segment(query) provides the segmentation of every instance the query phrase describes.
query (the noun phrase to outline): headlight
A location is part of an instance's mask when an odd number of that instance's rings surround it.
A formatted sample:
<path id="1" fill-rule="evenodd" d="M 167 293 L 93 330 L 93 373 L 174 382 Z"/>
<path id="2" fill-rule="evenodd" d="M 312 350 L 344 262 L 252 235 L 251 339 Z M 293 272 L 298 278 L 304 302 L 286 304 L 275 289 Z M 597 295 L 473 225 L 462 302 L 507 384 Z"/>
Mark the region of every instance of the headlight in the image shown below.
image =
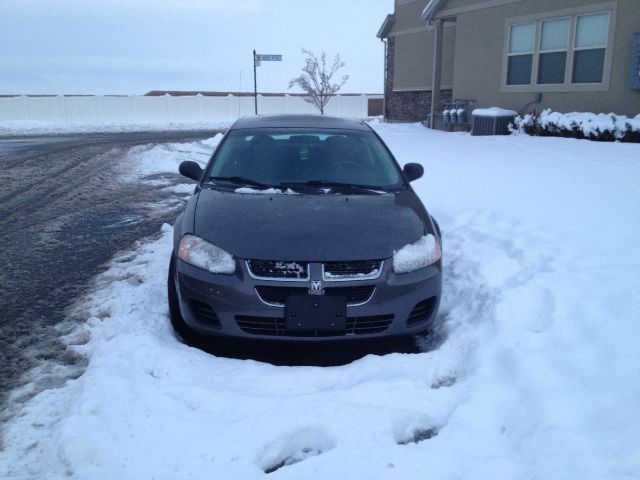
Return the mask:
<path id="1" fill-rule="evenodd" d="M 228 274 L 235 273 L 236 263 L 232 255 L 199 237 L 188 234 L 183 236 L 179 244 L 178 257 L 185 262 L 189 264 L 209 271 L 213 273 Z"/>
<path id="2" fill-rule="evenodd" d="M 411 272 L 428 266 L 440 260 L 441 256 L 441 250 L 437 239 L 432 234 L 428 234 L 411 244 L 406 245 L 399 250 L 394 252 L 393 259 L 393 266 L 394 272 L 398 274 Z"/>

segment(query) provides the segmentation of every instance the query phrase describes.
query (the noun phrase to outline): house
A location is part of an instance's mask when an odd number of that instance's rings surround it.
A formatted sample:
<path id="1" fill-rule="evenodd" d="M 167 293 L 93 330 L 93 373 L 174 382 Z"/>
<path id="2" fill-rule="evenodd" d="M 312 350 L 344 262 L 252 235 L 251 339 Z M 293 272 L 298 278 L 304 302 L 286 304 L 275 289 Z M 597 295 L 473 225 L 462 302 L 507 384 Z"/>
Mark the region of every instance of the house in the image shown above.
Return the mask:
<path id="1" fill-rule="evenodd" d="M 578 111 L 609 112 L 634 116 L 640 112 L 640 0 L 395 0 L 394 13 L 387 16 L 377 35 L 385 44 L 385 117 L 391 121 L 426 121 L 437 128 L 441 124 L 443 104 L 452 99 L 466 100 L 471 108 L 498 106 L 522 113 L 549 108 L 562 112 Z"/>

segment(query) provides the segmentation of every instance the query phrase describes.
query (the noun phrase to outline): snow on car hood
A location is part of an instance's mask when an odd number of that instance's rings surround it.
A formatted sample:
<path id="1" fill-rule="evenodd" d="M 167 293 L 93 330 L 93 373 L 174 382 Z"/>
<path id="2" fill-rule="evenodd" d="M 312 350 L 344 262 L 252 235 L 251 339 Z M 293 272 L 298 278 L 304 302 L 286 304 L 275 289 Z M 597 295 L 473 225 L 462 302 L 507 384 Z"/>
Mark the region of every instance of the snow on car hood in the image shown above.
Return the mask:
<path id="1" fill-rule="evenodd" d="M 425 225 L 427 214 L 412 190 L 401 191 L 396 194 L 366 195 L 341 195 L 337 194 L 303 195 L 254 195 L 204 189 L 198 195 L 195 217 L 194 233 L 240 258 L 257 259 L 305 260 L 312 261 L 375 259 L 390 258 L 395 250 L 418 239 L 427 232 Z"/>

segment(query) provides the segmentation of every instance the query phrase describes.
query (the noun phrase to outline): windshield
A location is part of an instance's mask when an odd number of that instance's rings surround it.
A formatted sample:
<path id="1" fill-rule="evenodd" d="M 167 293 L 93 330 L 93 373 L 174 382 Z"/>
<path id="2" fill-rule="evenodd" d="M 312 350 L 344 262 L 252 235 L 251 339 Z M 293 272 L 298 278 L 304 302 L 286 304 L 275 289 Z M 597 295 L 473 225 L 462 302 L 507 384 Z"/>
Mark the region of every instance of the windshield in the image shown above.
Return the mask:
<path id="1" fill-rule="evenodd" d="M 209 170 L 207 180 L 216 183 L 232 182 L 237 185 L 247 185 L 258 188 L 279 187 L 297 187 L 336 188 L 340 187 L 365 188 L 385 190 L 396 189 L 404 185 L 398 167 L 380 140 L 371 132 L 337 130 L 315 131 L 310 130 L 300 131 L 264 129 L 260 130 L 239 130 L 231 132 L 220 147 Z"/>

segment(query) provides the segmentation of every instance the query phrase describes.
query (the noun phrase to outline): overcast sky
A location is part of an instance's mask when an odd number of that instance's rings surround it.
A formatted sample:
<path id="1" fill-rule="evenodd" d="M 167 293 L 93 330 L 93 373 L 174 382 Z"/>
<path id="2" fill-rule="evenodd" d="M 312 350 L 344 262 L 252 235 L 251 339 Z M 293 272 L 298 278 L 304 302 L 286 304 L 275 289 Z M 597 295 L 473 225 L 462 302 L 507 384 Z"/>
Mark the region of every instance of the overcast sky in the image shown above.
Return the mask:
<path id="1" fill-rule="evenodd" d="M 139 94 L 156 89 L 238 91 L 242 76 L 242 91 L 253 90 L 252 49 L 269 54 L 284 54 L 283 63 L 269 62 L 258 68 L 259 91 L 287 92 L 288 81 L 300 71 L 304 58 L 300 51 L 303 47 L 315 52 L 339 53 L 347 64 L 343 71 L 351 77 L 342 92 L 383 92 L 383 45 L 375 35 L 385 16 L 393 10 L 393 0 L 0 0 L 0 94 L 24 93 L 91 94 Z"/>

